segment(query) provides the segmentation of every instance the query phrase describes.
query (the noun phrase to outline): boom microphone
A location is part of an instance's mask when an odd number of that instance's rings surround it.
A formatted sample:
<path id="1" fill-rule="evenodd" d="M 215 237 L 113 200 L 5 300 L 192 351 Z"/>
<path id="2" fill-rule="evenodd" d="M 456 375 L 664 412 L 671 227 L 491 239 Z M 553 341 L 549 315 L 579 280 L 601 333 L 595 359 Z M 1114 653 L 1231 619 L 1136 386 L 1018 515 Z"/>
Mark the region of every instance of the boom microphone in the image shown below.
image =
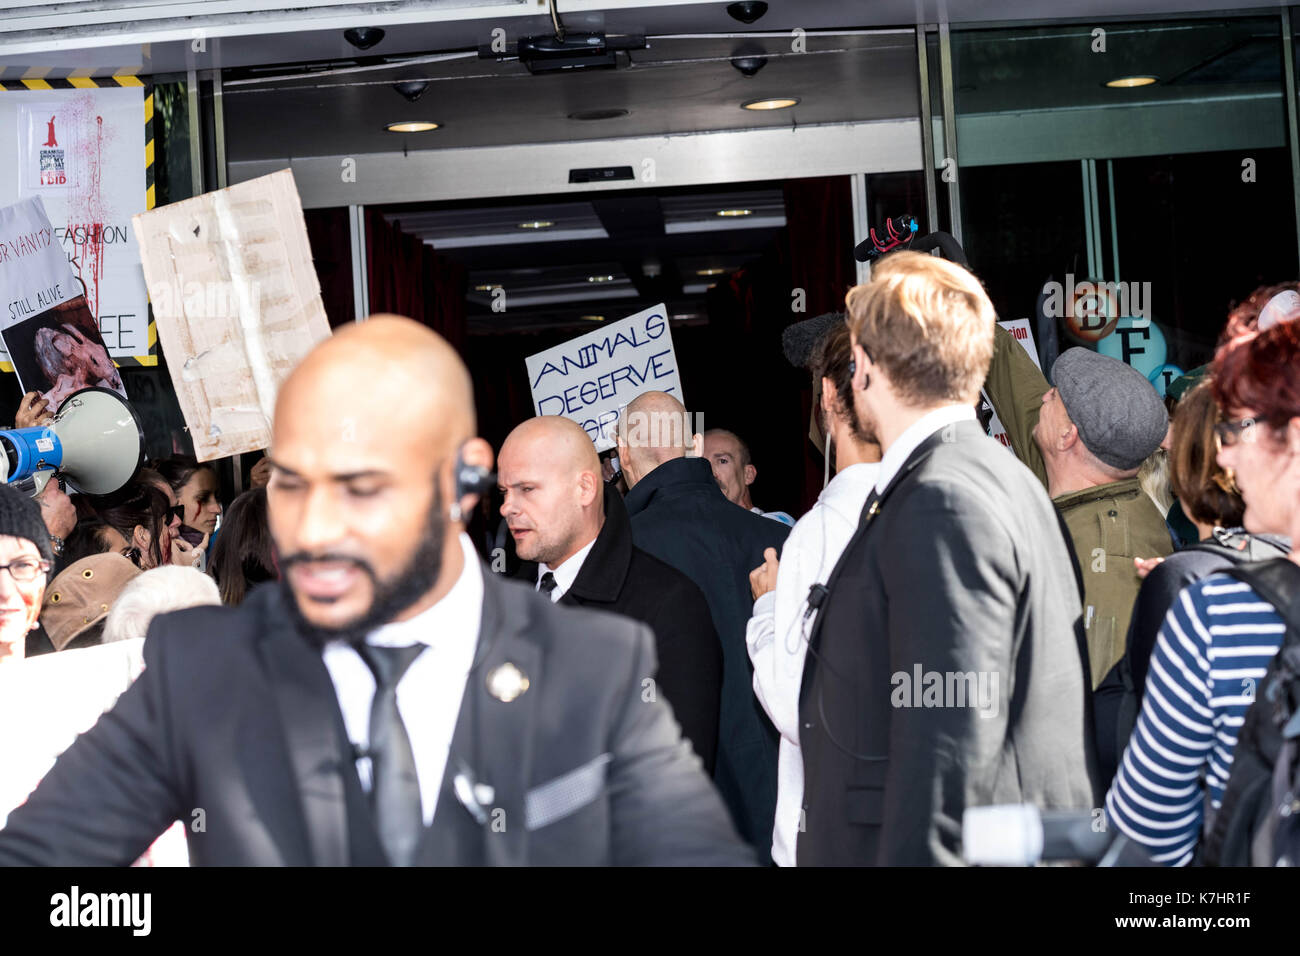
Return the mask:
<path id="1" fill-rule="evenodd" d="M 782 333 L 782 349 L 785 356 L 792 365 L 799 368 L 808 368 L 812 353 L 818 342 L 838 324 L 845 321 L 845 313 L 830 312 L 788 326 Z"/>
<path id="2" fill-rule="evenodd" d="M 884 228 L 878 234 L 875 228 L 869 229 L 869 237 L 857 245 L 854 250 L 855 258 L 862 262 L 871 261 L 888 252 L 893 251 L 913 239 L 919 229 L 916 219 L 910 215 L 904 215 L 886 221 Z"/>
<path id="3" fill-rule="evenodd" d="M 1104 866 L 1150 866 L 1154 863 L 1144 849 L 1110 828 L 1103 811 L 1041 811 L 1032 803 L 973 807 L 964 809 L 962 825 L 962 855 L 966 862 L 977 865 L 1030 866 L 1044 862 L 1083 862 Z"/>
<path id="4" fill-rule="evenodd" d="M 962 247 L 951 234 L 943 231 L 936 231 L 916 239 L 909 246 L 910 251 L 927 252 L 937 248 L 940 252 L 943 258 L 969 269 L 969 265 Z"/>

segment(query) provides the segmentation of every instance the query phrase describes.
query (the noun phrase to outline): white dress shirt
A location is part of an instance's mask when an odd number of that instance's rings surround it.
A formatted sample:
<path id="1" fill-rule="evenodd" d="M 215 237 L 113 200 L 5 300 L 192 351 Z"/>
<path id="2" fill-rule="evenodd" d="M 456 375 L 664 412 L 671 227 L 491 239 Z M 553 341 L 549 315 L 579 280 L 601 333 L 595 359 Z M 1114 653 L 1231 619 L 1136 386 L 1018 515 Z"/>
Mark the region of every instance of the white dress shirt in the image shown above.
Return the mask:
<path id="1" fill-rule="evenodd" d="M 747 645 L 754 670 L 753 683 L 756 696 L 779 732 L 778 789 L 772 848 L 773 861 L 781 866 L 794 866 L 804 786 L 802 757 L 799 744 L 799 695 L 807 645 L 817 613 L 807 617 L 809 588 L 815 583 L 825 583 L 857 527 L 861 512 L 879 473 L 879 464 L 858 463 L 839 472 L 822 492 L 814 506 L 795 525 L 782 548 L 775 590 L 759 596 L 747 626 Z"/>
<path id="2" fill-rule="evenodd" d="M 424 824 L 429 825 L 433 820 L 468 674 L 478 645 L 484 590 L 479 558 L 466 534 L 458 536 L 464 557 L 464 569 L 453 587 L 438 603 L 408 621 L 389 623 L 367 634 L 366 643 L 373 646 L 398 647 L 420 643 L 426 646 L 397 683 L 397 707 L 410 740 L 416 767 Z M 326 644 L 323 657 L 335 688 L 349 740 L 363 749 L 368 747 L 371 708 L 377 684 L 371 670 L 356 650 L 340 640 Z M 372 779 L 369 757 L 356 762 L 363 789 L 369 793 Z"/>
<path id="3" fill-rule="evenodd" d="M 595 537 L 590 542 L 557 567 L 553 568 L 543 563 L 538 563 L 536 590 L 540 590 L 541 577 L 548 572 L 552 574 L 556 582 L 556 586 L 552 591 L 550 595 L 552 603 L 558 602 L 563 595 L 574 583 L 588 555 L 595 544 Z"/>
<path id="4" fill-rule="evenodd" d="M 882 455 L 879 474 L 876 479 L 876 491 L 883 491 L 897 474 L 912 453 L 930 436 L 949 425 L 965 420 L 977 420 L 973 405 L 946 405 L 927 413 L 907 428 Z"/>

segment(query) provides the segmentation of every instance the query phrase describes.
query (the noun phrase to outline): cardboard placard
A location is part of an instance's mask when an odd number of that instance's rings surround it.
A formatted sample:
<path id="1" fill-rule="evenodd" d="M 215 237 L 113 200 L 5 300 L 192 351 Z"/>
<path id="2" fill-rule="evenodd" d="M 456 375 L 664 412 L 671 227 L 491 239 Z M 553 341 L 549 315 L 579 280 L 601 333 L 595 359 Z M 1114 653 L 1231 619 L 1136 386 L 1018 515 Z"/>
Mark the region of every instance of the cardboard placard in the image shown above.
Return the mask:
<path id="1" fill-rule="evenodd" d="M 666 306 L 661 303 L 615 323 L 611 323 L 526 359 L 536 415 L 557 415 L 569 418 L 587 430 L 599 452 L 614 447 L 614 428 L 621 408 L 643 392 L 663 391 L 684 402 Z"/>
<path id="2" fill-rule="evenodd" d="M 331 334 L 313 265 L 301 203 L 289 169 L 138 215 L 133 219 L 159 335 L 176 392 L 199 462 L 268 447 L 276 392 L 286 376 L 313 347 Z"/>

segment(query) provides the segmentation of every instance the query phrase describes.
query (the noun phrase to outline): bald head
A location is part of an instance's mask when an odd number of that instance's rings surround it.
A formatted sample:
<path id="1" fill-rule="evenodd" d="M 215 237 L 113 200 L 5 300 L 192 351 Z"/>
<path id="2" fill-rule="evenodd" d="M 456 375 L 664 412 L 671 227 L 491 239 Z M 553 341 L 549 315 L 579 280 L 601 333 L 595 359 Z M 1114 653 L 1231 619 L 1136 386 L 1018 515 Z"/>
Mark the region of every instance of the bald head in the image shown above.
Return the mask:
<path id="1" fill-rule="evenodd" d="M 628 404 L 619 422 L 618 451 L 630 487 L 666 461 L 684 457 L 694 445 L 689 416 L 681 401 L 663 392 L 653 391 L 642 394 Z"/>
<path id="2" fill-rule="evenodd" d="M 276 402 L 276 426 L 285 416 L 304 411 L 338 429 L 340 435 L 360 425 L 358 412 L 363 413 L 368 429 L 382 422 L 395 428 L 414 429 L 422 442 L 435 442 L 441 450 L 458 445 L 476 432 L 473 391 L 467 369 L 454 349 L 440 335 L 410 319 L 393 315 L 376 315 L 364 322 L 346 326 L 312 350 L 284 382 Z"/>
<path id="3" fill-rule="evenodd" d="M 592 440 L 580 426 L 565 417 L 543 416 L 525 421 L 511 432 L 500 450 L 498 480 L 504 499 L 501 511 L 509 526 L 520 558 L 556 568 L 597 536 L 604 521 L 602 468 Z"/>

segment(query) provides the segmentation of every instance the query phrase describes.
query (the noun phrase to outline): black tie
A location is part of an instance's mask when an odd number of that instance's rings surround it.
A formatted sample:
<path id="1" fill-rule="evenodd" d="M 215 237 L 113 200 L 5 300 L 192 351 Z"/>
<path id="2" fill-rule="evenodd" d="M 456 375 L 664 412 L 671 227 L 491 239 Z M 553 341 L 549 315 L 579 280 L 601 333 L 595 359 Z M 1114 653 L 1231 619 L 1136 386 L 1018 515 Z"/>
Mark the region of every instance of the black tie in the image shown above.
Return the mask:
<path id="1" fill-rule="evenodd" d="M 547 571 L 542 576 L 540 580 L 540 590 L 550 597 L 557 586 L 557 582 L 552 572 Z"/>
<path id="2" fill-rule="evenodd" d="M 406 647 L 389 647 L 365 646 L 361 653 L 376 677 L 377 686 L 371 709 L 369 732 L 369 749 L 372 760 L 371 800 L 381 843 L 394 866 L 410 866 L 423 826 L 422 806 L 414 756 L 409 737 L 398 710 L 396 688 L 402 676 L 425 647 L 422 643 Z"/>

